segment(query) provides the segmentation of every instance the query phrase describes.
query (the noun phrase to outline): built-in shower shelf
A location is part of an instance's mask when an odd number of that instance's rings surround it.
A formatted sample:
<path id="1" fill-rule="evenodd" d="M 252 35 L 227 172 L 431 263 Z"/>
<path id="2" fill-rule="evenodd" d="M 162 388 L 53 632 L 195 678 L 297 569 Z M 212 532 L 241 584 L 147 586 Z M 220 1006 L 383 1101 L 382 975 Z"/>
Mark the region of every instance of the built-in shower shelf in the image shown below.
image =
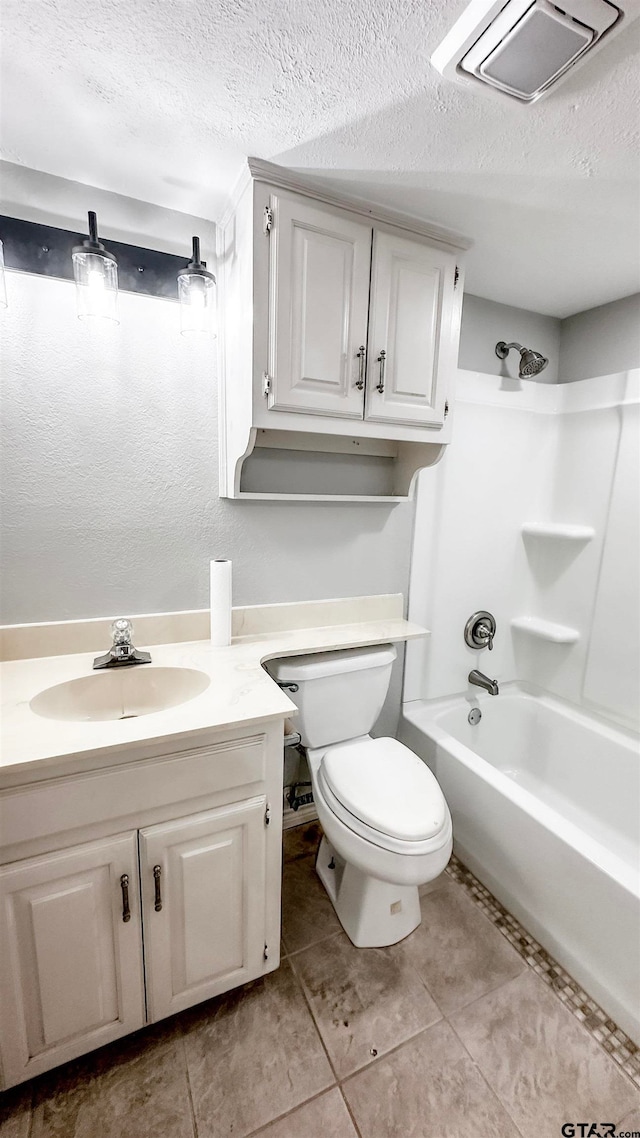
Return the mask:
<path id="1" fill-rule="evenodd" d="M 511 619 L 511 628 L 536 638 L 559 644 L 573 644 L 579 640 L 580 634 L 577 629 L 554 622 L 528 616 L 522 616 Z"/>
<path id="2" fill-rule="evenodd" d="M 532 522 L 525 522 L 522 527 L 522 532 L 524 536 L 559 539 L 580 542 L 589 542 L 595 535 L 595 530 L 591 527 L 577 524 Z"/>

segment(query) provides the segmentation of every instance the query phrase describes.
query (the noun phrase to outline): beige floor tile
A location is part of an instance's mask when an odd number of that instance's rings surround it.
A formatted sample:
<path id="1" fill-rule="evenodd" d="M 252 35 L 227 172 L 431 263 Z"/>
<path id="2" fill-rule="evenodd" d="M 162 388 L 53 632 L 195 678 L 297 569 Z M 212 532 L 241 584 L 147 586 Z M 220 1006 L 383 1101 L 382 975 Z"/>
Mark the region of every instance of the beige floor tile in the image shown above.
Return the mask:
<path id="1" fill-rule="evenodd" d="M 640 1095 L 586 1031 L 534 973 L 527 972 L 450 1017 L 453 1027 L 526 1138 L 560 1134 L 562 1125 L 568 1121 L 613 1120 L 640 1106 Z"/>
<path id="2" fill-rule="evenodd" d="M 368 1063 L 375 1057 L 391 1049 L 440 1018 L 440 1013 L 412 967 L 396 947 L 360 949 L 354 947 L 342 932 L 336 937 L 320 942 L 292 958 L 292 963 L 305 988 L 321 1035 L 338 1076 L 342 1078 Z"/>
<path id="3" fill-rule="evenodd" d="M 30 1084 L 24 1084 L 5 1092 L 0 1092 L 0 1138 L 28 1138 L 31 1120 L 32 1088 Z"/>
<path id="4" fill-rule="evenodd" d="M 519 1138 L 517 1129 L 485 1081 L 448 1024 L 440 1022 L 405 1044 L 389 1056 L 346 1081 L 343 1089 L 363 1138 Z M 552 1138 L 541 1131 L 536 1138 Z"/>
<path id="5" fill-rule="evenodd" d="M 633 1110 L 631 1113 L 626 1115 L 616 1126 L 616 1131 L 624 1132 L 628 1132 L 640 1134 L 640 1108 Z M 0 1129 L 0 1134 L 2 1133 Z"/>
<path id="6" fill-rule="evenodd" d="M 319 822 L 315 821 L 283 831 L 283 857 L 285 861 L 296 860 L 303 857 L 315 857 L 322 835 L 322 831 Z"/>
<path id="7" fill-rule="evenodd" d="M 133 1036 L 42 1077 L 36 1084 L 32 1138 L 123 1138 L 127 1136 L 145 1138 L 195 1138 L 182 1039 L 158 1037 L 152 1029 Z"/>
<path id="8" fill-rule="evenodd" d="M 421 897 L 426 895 L 447 884 L 451 884 L 451 878 L 444 872 L 433 880 L 419 886 L 419 894 Z"/>
<path id="9" fill-rule="evenodd" d="M 303 995 L 288 963 L 284 961 L 279 969 L 260 980 L 194 1009 L 191 1018 L 184 1021 L 186 1054 L 199 1138 L 241 1138 L 328 1088 L 335 1081 Z"/>
<path id="10" fill-rule="evenodd" d="M 446 1014 L 469 1003 L 488 991 L 521 973 L 526 966 L 519 955 L 457 884 L 450 882 L 421 898 L 422 925 L 401 944 L 403 950 L 422 978 L 442 1011 Z"/>
<path id="11" fill-rule="evenodd" d="M 338 1088 L 334 1088 L 293 1112 L 285 1118 L 271 1124 L 259 1132 L 259 1138 L 358 1138 L 342 1096 Z"/>
<path id="12" fill-rule="evenodd" d="M 341 926 L 326 892 L 315 870 L 313 859 L 303 858 L 285 863 L 283 874 L 282 909 L 282 937 L 287 953 L 296 952 L 340 930 Z"/>

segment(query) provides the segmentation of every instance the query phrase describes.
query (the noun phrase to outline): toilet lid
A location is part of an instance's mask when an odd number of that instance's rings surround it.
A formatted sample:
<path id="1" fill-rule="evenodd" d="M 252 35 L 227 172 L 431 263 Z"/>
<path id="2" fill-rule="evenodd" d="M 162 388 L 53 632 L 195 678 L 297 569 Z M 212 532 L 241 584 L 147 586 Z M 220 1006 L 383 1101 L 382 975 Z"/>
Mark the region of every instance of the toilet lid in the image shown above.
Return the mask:
<path id="1" fill-rule="evenodd" d="M 356 818 L 381 833 L 408 841 L 422 841 L 435 835 L 444 827 L 447 814 L 445 799 L 434 775 L 416 755 L 397 740 L 389 738 L 366 739 L 354 743 L 329 748 L 322 759 L 321 770 L 325 781 L 337 800 Z"/>

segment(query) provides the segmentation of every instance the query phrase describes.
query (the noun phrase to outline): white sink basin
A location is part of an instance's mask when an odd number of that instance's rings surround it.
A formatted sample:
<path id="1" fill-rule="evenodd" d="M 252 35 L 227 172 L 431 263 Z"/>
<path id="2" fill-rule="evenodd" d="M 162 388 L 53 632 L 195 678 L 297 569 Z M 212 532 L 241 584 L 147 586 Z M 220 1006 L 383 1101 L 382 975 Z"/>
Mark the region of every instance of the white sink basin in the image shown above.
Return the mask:
<path id="1" fill-rule="evenodd" d="M 106 670 L 53 686 L 38 693 L 30 702 L 31 711 L 48 719 L 71 721 L 101 721 L 118 720 L 142 716 L 180 705 L 194 698 L 206 690 L 210 683 L 210 677 L 200 670 L 177 667 L 154 667 L 147 664 Z"/>

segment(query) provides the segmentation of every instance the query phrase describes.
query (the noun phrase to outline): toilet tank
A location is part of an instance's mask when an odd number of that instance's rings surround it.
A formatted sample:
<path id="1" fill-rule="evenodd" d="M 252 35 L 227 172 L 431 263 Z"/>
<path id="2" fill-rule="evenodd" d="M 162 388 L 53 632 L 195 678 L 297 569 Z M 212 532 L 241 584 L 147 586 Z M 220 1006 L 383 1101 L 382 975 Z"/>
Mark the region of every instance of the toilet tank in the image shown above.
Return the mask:
<path id="1" fill-rule="evenodd" d="M 300 710 L 294 724 L 301 735 L 303 745 L 310 748 L 326 746 L 368 734 L 379 716 L 388 690 L 393 662 L 397 654 L 392 644 L 270 660 L 265 666 L 270 675 L 282 686 L 286 685 L 287 693 Z M 288 685 L 297 685 L 297 690 L 291 690 Z"/>

